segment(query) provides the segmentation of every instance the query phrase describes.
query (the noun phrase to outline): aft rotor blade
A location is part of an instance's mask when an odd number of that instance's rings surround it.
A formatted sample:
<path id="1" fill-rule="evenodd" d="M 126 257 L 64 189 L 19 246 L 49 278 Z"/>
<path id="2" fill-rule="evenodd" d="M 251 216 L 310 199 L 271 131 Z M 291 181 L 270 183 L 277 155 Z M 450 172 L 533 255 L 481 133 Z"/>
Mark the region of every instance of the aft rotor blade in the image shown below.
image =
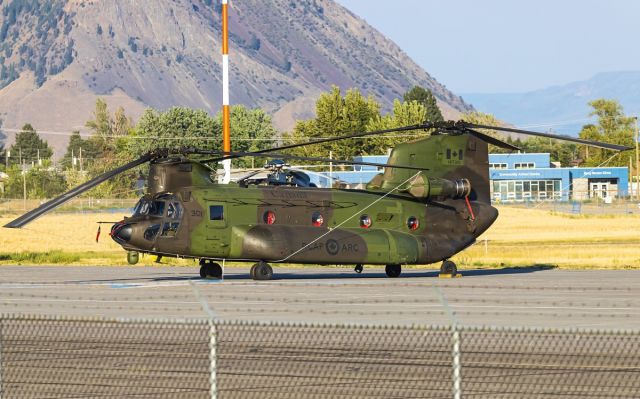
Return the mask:
<path id="1" fill-rule="evenodd" d="M 301 143 L 298 143 L 256 151 L 251 154 L 260 154 L 296 148 L 308 145 L 312 145 L 350 139 L 382 134 L 415 130 L 437 128 L 442 124 L 440 123 L 432 123 L 428 122 L 422 124 L 372 131 L 356 133 L 344 136 L 333 137 L 313 140 Z M 258 156 L 256 155 L 230 155 L 226 157 L 208 160 L 210 162 L 216 162 L 225 159 L 234 159 L 246 156 Z"/>
<path id="2" fill-rule="evenodd" d="M 221 160 L 226 159 L 230 159 L 233 157 L 246 157 L 250 156 L 270 158 L 287 159 L 291 159 L 315 162 L 324 162 L 338 164 L 371 166 L 415 170 L 423 171 L 428 169 L 410 166 L 367 162 L 363 161 L 351 161 L 336 159 L 312 157 L 308 157 L 274 153 L 267 154 L 256 152 L 219 152 L 220 154 L 225 155 Z M 212 162 L 212 160 L 205 160 L 201 162 Z"/>
<path id="3" fill-rule="evenodd" d="M 501 148 L 517 151 L 521 150 L 520 148 L 506 142 L 480 132 L 472 129 L 466 129 L 467 132 L 472 135 L 488 143 Z"/>
<path id="4" fill-rule="evenodd" d="M 158 155 L 154 153 L 148 153 L 137 159 L 94 178 L 47 202 L 35 209 L 26 213 L 5 225 L 6 228 L 20 228 L 68 201 L 107 180 L 130 169 L 150 161 Z"/>
<path id="5" fill-rule="evenodd" d="M 583 139 L 566 136 L 531 131 L 513 128 L 484 125 L 464 122 L 462 126 L 469 128 L 479 129 L 477 128 L 516 133 L 525 135 L 542 137 L 566 141 L 573 142 L 590 146 L 602 148 L 617 151 L 622 151 L 631 150 L 632 147 Z"/>

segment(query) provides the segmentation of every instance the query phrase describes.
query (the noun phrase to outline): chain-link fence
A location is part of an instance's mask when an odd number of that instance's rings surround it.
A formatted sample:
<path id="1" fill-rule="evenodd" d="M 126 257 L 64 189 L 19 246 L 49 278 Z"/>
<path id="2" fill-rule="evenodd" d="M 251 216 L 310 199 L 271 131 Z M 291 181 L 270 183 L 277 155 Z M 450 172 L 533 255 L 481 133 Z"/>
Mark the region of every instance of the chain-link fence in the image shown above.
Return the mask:
<path id="1" fill-rule="evenodd" d="M 328 324 L 189 320 L 151 320 L 5 316 L 0 319 L 0 382 L 2 398 L 94 398 L 98 397 L 201 398 L 266 398 L 329 397 L 440 398 L 463 397 L 494 398 L 581 397 L 637 398 L 640 391 L 640 332 L 559 329 L 459 327 L 332 325 Z"/>

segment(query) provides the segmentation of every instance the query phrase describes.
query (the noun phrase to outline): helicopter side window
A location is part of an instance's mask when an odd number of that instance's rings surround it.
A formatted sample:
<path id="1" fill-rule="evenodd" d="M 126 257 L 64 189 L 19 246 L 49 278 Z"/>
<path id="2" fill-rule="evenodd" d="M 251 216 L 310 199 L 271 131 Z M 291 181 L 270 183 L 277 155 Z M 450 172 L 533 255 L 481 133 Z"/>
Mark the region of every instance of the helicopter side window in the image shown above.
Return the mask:
<path id="1" fill-rule="evenodd" d="M 157 224 L 151 226 L 145 230 L 144 234 L 144 238 L 149 241 L 153 241 L 159 232 L 160 230 L 160 226 L 161 225 Z"/>
<path id="2" fill-rule="evenodd" d="M 219 205 L 213 205 L 209 207 L 210 213 L 210 220 L 215 221 L 220 221 L 224 220 L 224 210 L 223 206 Z"/>

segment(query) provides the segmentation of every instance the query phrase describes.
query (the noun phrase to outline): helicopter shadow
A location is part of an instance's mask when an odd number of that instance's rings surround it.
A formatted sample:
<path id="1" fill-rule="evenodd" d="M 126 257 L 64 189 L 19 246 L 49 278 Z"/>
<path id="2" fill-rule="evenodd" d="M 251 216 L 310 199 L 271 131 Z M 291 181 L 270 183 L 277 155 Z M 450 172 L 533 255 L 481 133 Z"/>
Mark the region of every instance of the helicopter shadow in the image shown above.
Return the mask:
<path id="1" fill-rule="evenodd" d="M 353 271 L 341 270 L 339 271 L 333 270 L 325 272 L 319 271 L 307 272 L 302 269 L 291 271 L 279 271 L 275 267 L 273 281 L 284 280 L 359 280 L 382 279 L 388 279 L 384 271 L 380 270 L 371 271 L 358 274 Z M 531 265 L 533 266 L 511 267 L 507 267 L 492 269 L 467 269 L 458 271 L 465 277 L 477 277 L 497 275 L 511 275 L 526 274 L 551 270 L 558 267 L 554 265 Z M 440 275 L 439 270 L 420 270 L 408 269 L 403 272 L 399 279 L 406 278 L 436 278 Z M 230 273 L 225 275 L 224 280 L 252 280 L 248 273 Z"/>
<path id="2" fill-rule="evenodd" d="M 207 284 L 217 284 L 222 283 L 226 280 L 233 281 L 253 281 L 247 270 L 239 270 L 233 269 L 224 275 L 224 280 L 210 279 L 203 280 L 196 273 L 168 274 L 145 277 L 117 278 L 69 281 L 66 283 L 79 284 L 110 284 L 115 288 L 124 288 L 141 284 L 171 282 L 186 282 L 190 281 Z M 279 271 L 276 266 L 272 281 L 334 280 L 342 281 L 347 280 L 365 280 L 388 279 L 384 271 L 379 269 L 366 271 L 360 274 L 347 269 L 320 271 L 315 270 L 311 272 L 301 269 Z M 554 265 L 533 265 L 518 267 L 507 267 L 491 269 L 466 269 L 458 271 L 465 277 L 475 277 L 525 274 L 548 271 L 558 267 Z M 436 278 L 440 275 L 438 270 L 422 270 L 408 269 L 403 272 L 399 279 L 408 278 Z"/>

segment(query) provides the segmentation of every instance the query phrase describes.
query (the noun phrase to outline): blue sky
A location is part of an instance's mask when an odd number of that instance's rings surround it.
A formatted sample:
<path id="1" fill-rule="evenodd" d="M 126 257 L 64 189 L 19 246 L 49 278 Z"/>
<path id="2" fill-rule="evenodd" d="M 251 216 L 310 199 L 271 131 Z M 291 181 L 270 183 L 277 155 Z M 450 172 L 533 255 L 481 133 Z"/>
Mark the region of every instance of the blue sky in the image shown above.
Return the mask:
<path id="1" fill-rule="evenodd" d="M 431 75 L 456 93 L 485 93 L 529 91 L 589 78 L 599 72 L 626 70 L 640 70 L 640 1 L 628 0 L 475 0 L 337 0 L 394 41 Z"/>

